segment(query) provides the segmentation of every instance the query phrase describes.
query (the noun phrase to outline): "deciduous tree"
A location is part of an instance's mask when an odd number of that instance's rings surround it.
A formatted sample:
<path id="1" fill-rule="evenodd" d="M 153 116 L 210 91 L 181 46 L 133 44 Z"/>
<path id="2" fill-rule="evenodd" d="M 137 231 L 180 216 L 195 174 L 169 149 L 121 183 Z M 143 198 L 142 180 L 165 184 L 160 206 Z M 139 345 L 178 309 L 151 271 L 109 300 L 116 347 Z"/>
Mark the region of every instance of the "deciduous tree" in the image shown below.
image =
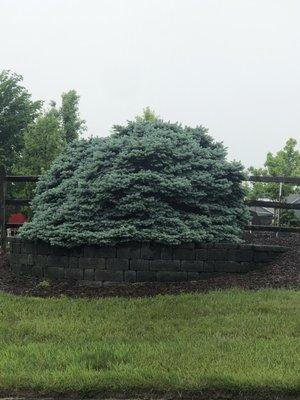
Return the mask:
<path id="1" fill-rule="evenodd" d="M 39 175 L 43 173 L 50 168 L 51 164 L 56 157 L 60 154 L 66 143 L 62 130 L 59 113 L 54 104 L 52 104 L 51 108 L 37 118 L 34 122 L 29 125 L 24 134 L 24 147 L 21 155 L 20 166 L 23 172 L 28 174 Z"/>
<path id="2" fill-rule="evenodd" d="M 79 135 L 86 129 L 85 125 L 85 121 L 80 118 L 79 111 L 79 101 L 80 97 L 75 90 L 71 90 L 62 94 L 62 102 L 61 106 L 60 111 L 62 122 L 62 126 L 66 141 L 69 143 L 74 140 L 79 138 Z"/>
<path id="3" fill-rule="evenodd" d="M 300 154 L 297 148 L 297 143 L 296 139 L 290 138 L 287 141 L 283 149 L 274 154 L 270 152 L 267 155 L 264 168 L 259 168 L 249 167 L 249 173 L 253 175 L 278 176 L 290 177 L 291 176 L 300 176 Z M 248 197 L 253 199 L 262 198 L 278 199 L 279 191 L 279 183 L 254 183 L 252 189 L 249 190 Z M 297 187 L 289 184 L 284 184 L 282 187 L 282 196 L 285 197 L 297 190 Z"/>
<path id="4" fill-rule="evenodd" d="M 7 169 L 11 169 L 13 165 L 18 159 L 24 144 L 24 139 L 23 134 L 28 125 L 34 121 L 38 114 L 42 105 L 42 101 L 33 101 L 30 94 L 25 87 L 22 86 L 22 76 L 11 72 L 7 70 L 5 70 L 0 73 L 0 164 L 3 164 Z"/>

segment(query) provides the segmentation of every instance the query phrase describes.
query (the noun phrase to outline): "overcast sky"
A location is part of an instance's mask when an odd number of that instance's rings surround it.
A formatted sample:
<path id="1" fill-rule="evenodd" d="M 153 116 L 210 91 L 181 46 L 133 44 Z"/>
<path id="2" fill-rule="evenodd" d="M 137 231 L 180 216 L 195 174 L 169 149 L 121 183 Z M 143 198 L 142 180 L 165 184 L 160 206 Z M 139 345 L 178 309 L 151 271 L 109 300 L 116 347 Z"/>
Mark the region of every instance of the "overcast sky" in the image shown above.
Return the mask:
<path id="1" fill-rule="evenodd" d="M 80 107 L 82 116 L 87 122 L 88 130 L 86 135 L 107 136 L 112 124 L 123 123 L 139 114 L 145 106 L 149 106 L 164 119 L 192 126 L 199 124 L 206 126 L 215 138 L 224 142 L 229 151 L 229 158 L 241 160 L 246 166 L 263 164 L 267 151 L 278 151 L 289 137 L 300 138 L 300 0 L 0 0 L 0 69 L 9 69 L 24 76 L 24 84 L 36 99 L 59 100 L 60 93 L 75 88 L 81 97 Z"/>

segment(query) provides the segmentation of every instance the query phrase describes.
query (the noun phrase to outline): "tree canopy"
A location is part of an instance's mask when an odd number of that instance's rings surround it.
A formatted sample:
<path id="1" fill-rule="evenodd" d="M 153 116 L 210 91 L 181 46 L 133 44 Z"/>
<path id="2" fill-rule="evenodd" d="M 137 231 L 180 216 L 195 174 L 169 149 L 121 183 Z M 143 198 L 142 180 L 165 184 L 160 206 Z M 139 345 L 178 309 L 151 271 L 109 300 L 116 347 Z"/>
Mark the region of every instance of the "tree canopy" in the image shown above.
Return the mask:
<path id="1" fill-rule="evenodd" d="M 159 119 L 159 116 L 155 114 L 156 113 L 152 110 L 151 110 L 149 106 L 143 110 L 142 116 L 137 116 L 136 118 L 136 122 L 144 122 L 142 121 L 154 122 Z"/>
<path id="2" fill-rule="evenodd" d="M 66 142 L 69 143 L 74 140 L 79 138 L 79 135 L 86 129 L 85 125 L 85 121 L 80 118 L 79 113 L 79 101 L 80 97 L 74 89 L 69 91 L 61 95 L 62 101 L 60 112 L 62 123 L 62 127 L 64 134 Z"/>
<path id="3" fill-rule="evenodd" d="M 0 73 L 0 164 L 4 165 L 7 169 L 11 169 L 12 165 L 16 162 L 24 145 L 23 136 L 24 131 L 27 127 L 37 116 L 42 105 L 42 101 L 33 101 L 29 92 L 23 87 L 21 83 L 23 79 L 20 75 L 12 73 L 9 71 L 5 70 Z"/>
<path id="4" fill-rule="evenodd" d="M 117 126 L 110 137 L 75 141 L 68 146 L 39 181 L 33 203 L 33 219 L 21 229 L 21 234 L 24 238 L 32 240 L 38 239 L 55 245 L 71 247 L 83 244 L 110 244 L 129 241 L 150 241 L 172 244 L 209 241 L 239 241 L 243 224 L 247 222 L 248 214 L 243 203 L 243 190 L 240 184 L 243 178 L 242 167 L 239 163 L 226 161 L 226 151 L 222 144 L 214 141 L 203 127 L 191 128 L 156 120 L 130 122 L 124 127 Z"/>
<path id="5" fill-rule="evenodd" d="M 66 144 L 66 141 L 60 123 L 60 117 L 58 112 L 53 104 L 49 110 L 37 117 L 35 121 L 28 126 L 24 133 L 24 147 L 21 153 L 20 164 L 20 168 L 23 173 L 39 175 L 49 169 L 53 161 L 61 152 Z"/>
<path id="6" fill-rule="evenodd" d="M 258 168 L 250 167 L 249 170 L 250 174 L 254 175 L 277 176 L 291 177 L 296 176 L 300 176 L 300 154 L 297 148 L 297 139 L 289 138 L 284 147 L 275 154 L 267 153 L 266 160 L 263 168 Z M 254 183 L 249 192 L 248 197 L 256 199 L 259 198 L 263 198 L 278 199 L 279 191 L 279 183 Z M 282 187 L 282 196 L 285 197 L 297 190 L 297 187 L 289 184 L 284 184 Z"/>
<path id="7" fill-rule="evenodd" d="M 249 167 L 249 173 L 253 175 L 274 176 L 295 177 L 300 176 L 300 154 L 297 148 L 297 143 L 296 139 L 290 138 L 287 141 L 284 147 L 275 154 L 267 153 L 266 160 L 263 168 L 259 168 Z M 251 199 L 267 198 L 275 200 L 279 200 L 280 184 L 278 183 L 262 183 L 258 182 L 247 186 L 247 197 Z M 280 225 L 293 226 L 300 226 L 300 220 L 297 216 L 294 210 L 278 210 L 276 214 Z M 300 188 L 297 186 L 290 184 L 283 184 L 281 190 L 281 198 L 285 198 L 291 194 L 299 192 Z"/>

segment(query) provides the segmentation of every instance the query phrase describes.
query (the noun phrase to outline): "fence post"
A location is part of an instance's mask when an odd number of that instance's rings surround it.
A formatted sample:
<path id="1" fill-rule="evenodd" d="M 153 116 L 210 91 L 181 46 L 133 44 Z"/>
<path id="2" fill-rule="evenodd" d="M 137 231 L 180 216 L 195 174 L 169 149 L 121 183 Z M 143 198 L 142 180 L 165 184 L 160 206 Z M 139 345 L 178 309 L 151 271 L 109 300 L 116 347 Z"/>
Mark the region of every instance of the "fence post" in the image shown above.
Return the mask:
<path id="1" fill-rule="evenodd" d="M 6 248 L 6 203 L 5 205 L 6 197 L 6 172 L 5 168 L 2 164 L 0 167 L 0 214 L 1 234 L 1 247 L 3 252 L 5 252 Z"/>

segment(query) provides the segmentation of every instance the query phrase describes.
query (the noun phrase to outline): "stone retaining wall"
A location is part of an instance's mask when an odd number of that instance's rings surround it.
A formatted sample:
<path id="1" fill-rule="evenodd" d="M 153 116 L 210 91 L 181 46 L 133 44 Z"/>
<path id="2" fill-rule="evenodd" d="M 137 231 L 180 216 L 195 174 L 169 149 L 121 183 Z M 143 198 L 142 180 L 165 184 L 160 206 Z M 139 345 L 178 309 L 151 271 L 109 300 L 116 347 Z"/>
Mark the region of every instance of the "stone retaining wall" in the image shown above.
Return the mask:
<path id="1" fill-rule="evenodd" d="M 277 246 L 246 245 L 230 244 L 196 244 L 177 246 L 167 246 L 151 243 L 130 243 L 110 247 L 86 246 L 70 249 L 54 247 L 44 243 L 26 242 L 19 238 L 11 238 L 10 251 L 10 262 L 12 270 L 20 274 L 34 275 L 41 278 L 62 279 L 81 281 L 88 283 L 108 284 L 113 283 L 156 281 L 162 282 L 175 281 L 196 280 L 208 274 L 225 273 L 243 273 L 256 268 L 274 259 L 287 249 Z"/>

